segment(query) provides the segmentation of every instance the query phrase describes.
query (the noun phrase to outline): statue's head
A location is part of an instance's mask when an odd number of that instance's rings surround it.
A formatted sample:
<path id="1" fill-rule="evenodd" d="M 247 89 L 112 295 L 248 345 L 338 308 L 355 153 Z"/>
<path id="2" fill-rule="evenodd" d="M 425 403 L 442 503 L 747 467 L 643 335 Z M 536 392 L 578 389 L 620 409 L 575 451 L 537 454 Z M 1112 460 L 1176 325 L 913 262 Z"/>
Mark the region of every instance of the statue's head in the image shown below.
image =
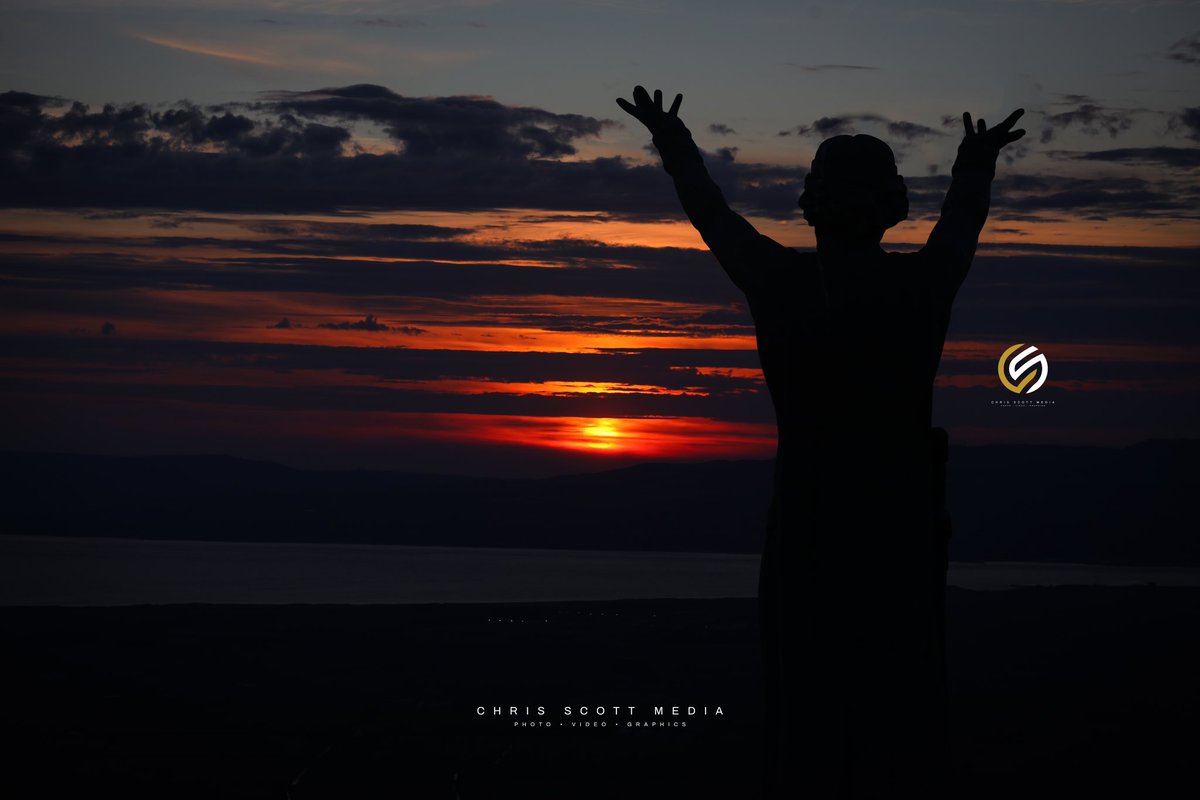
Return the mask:
<path id="1" fill-rule="evenodd" d="M 818 236 L 878 242 L 886 230 L 908 217 L 907 191 L 903 179 L 898 173 L 893 152 L 887 144 L 872 135 L 837 135 L 824 141 L 817 150 L 798 202 L 806 221 L 817 229 Z"/>

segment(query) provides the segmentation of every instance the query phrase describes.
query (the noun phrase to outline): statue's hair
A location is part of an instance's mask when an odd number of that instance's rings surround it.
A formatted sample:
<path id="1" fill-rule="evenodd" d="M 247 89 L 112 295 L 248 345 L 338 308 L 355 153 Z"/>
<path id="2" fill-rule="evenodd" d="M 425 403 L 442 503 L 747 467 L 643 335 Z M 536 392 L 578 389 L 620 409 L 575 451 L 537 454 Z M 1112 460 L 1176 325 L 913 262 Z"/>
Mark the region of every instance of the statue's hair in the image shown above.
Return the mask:
<path id="1" fill-rule="evenodd" d="M 906 185 L 897 171 L 893 152 L 887 144 L 872 136 L 860 134 L 855 136 L 839 135 L 826 140 L 818 148 L 804 183 L 804 191 L 798 200 L 805 219 L 811 226 L 851 224 L 886 230 L 907 218 L 909 208 Z"/>

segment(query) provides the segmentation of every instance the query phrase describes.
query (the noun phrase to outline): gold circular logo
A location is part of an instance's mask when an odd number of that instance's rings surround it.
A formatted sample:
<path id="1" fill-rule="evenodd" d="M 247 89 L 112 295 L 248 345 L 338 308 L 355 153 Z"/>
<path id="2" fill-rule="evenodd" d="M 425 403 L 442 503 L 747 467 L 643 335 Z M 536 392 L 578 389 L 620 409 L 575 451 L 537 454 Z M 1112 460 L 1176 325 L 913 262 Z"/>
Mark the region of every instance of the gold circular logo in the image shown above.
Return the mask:
<path id="1" fill-rule="evenodd" d="M 998 364 L 998 374 L 1003 387 L 1016 394 L 1030 394 L 1038 390 L 1045 382 L 1048 375 L 1048 362 L 1044 353 L 1039 352 L 1036 346 L 1019 343 L 1008 348 L 1000 357 Z"/>

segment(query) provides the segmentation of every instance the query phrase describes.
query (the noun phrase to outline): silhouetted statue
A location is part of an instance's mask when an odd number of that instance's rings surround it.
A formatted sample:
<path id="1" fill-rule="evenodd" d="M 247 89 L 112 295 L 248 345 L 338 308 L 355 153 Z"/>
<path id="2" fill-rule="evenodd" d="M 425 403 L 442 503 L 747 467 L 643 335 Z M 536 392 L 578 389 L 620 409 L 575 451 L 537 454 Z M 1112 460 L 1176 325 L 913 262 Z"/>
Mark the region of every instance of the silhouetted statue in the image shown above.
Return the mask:
<path id="1" fill-rule="evenodd" d="M 760 572 L 759 603 L 766 688 L 766 796 L 795 798 L 944 797 L 948 747 L 944 644 L 946 546 L 949 529 L 943 503 L 946 431 L 931 427 L 932 389 L 956 292 L 968 271 L 989 207 L 990 186 L 1000 148 L 1025 134 L 1012 129 L 1021 109 L 990 130 L 964 113 L 966 135 L 960 145 L 942 212 L 923 249 L 907 253 L 887 252 L 880 247 L 883 232 L 908 216 L 906 188 L 888 144 L 868 135 L 837 135 L 819 145 L 798 203 L 817 236 L 817 252 L 799 252 L 762 235 L 730 208 L 708 174 L 690 133 L 677 115 L 682 95 L 664 112 L 660 90 L 652 98 L 638 85 L 632 103 L 618 98 L 618 104 L 648 127 L 686 213 L 731 279 L 744 292 L 756 326 L 759 356 L 777 416 L 778 444 L 772 503 Z"/>

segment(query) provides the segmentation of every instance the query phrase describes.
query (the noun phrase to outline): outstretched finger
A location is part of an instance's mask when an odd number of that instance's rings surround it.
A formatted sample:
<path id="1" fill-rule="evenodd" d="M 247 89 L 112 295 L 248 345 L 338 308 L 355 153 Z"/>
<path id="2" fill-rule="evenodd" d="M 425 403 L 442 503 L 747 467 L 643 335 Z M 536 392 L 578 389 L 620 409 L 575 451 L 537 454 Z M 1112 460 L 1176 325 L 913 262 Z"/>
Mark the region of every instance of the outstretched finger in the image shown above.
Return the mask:
<path id="1" fill-rule="evenodd" d="M 963 119 L 965 127 L 965 133 L 968 138 L 974 133 L 970 112 L 963 112 Z"/>
<path id="2" fill-rule="evenodd" d="M 681 93 L 677 93 L 671 106 L 669 110 L 669 114 L 676 115 L 679 108 L 681 104 L 683 97 Z"/>
<path id="3" fill-rule="evenodd" d="M 654 92 L 654 103 L 656 107 L 661 112 L 663 107 L 662 93 L 661 89 L 656 89 Z"/>
<path id="4" fill-rule="evenodd" d="M 633 91 L 633 95 L 634 101 L 638 106 L 647 105 L 651 102 L 650 97 L 646 89 L 640 85 L 636 85 Z"/>
<path id="5" fill-rule="evenodd" d="M 982 135 L 986 133 L 986 127 L 985 122 L 981 117 L 977 122 L 977 132 Z"/>
<path id="6" fill-rule="evenodd" d="M 638 116 L 638 112 L 636 107 L 628 101 L 623 98 L 617 98 L 616 101 L 621 108 L 632 115 Z"/>
<path id="7" fill-rule="evenodd" d="M 1024 109 L 1018 109 L 1013 112 L 1001 123 L 994 127 L 1003 130 L 1009 130 L 1015 123 L 1024 113 Z"/>
<path id="8" fill-rule="evenodd" d="M 1026 132 L 1023 128 L 1007 133 L 1005 143 L 1007 144 L 1016 141 L 1024 136 Z"/>

